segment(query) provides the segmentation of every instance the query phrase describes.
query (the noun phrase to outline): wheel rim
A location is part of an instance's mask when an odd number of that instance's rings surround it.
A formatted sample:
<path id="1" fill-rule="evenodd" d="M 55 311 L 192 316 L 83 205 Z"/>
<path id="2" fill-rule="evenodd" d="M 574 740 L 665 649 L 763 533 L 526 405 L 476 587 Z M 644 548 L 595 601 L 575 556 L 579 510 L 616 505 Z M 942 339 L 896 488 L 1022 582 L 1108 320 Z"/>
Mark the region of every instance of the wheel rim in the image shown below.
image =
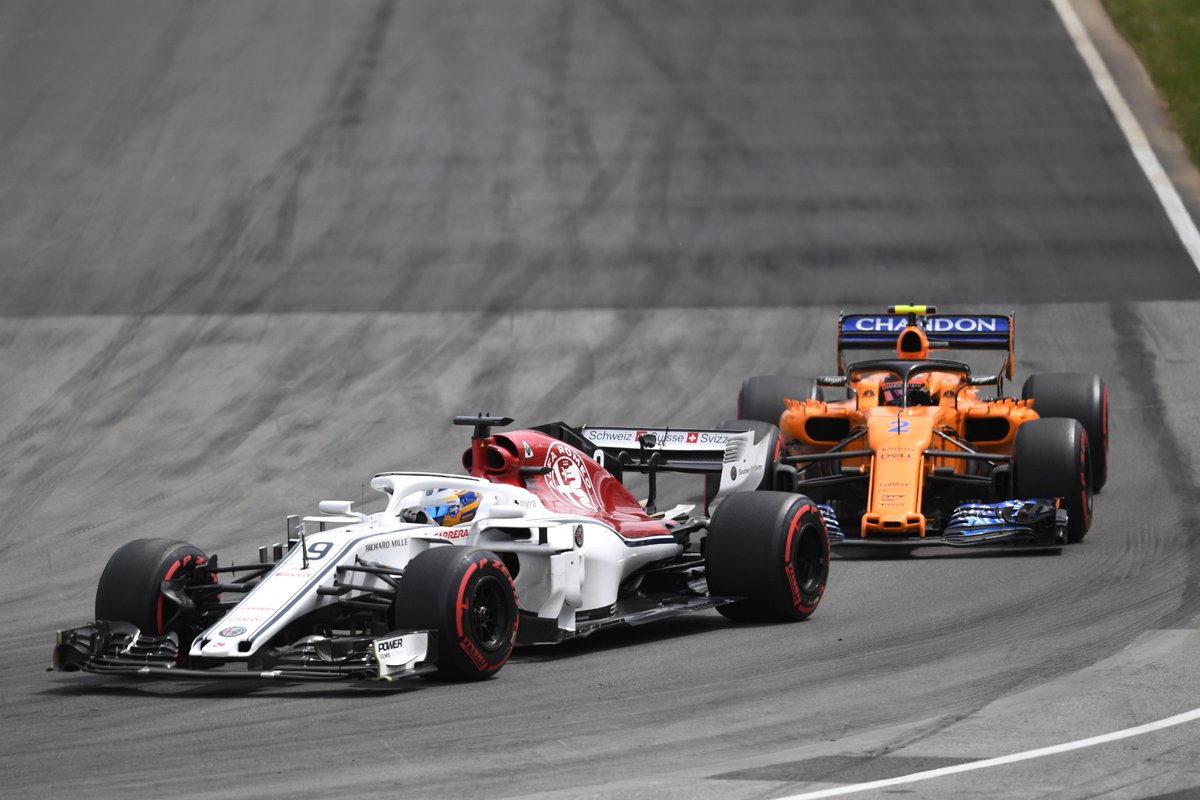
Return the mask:
<path id="1" fill-rule="evenodd" d="M 469 605 L 468 616 L 469 629 L 479 647 L 489 650 L 498 650 L 505 647 L 512 627 L 512 612 L 508 601 L 510 596 L 506 586 L 494 576 L 484 576 L 474 587 Z"/>
<path id="2" fill-rule="evenodd" d="M 820 528 L 817 524 L 810 523 L 803 526 L 795 544 L 792 556 L 792 563 L 798 585 L 802 594 L 808 596 L 817 594 L 820 590 L 824 577 L 828 554 Z"/>
<path id="3" fill-rule="evenodd" d="M 182 638 L 193 637 L 207 626 L 199 621 L 204 615 L 204 607 L 207 603 L 219 600 L 219 594 L 194 599 L 195 607 L 190 609 L 176 604 L 159 591 L 156 597 L 155 608 L 157 621 L 156 632 L 159 636 L 174 630 Z M 200 585 L 196 574 L 198 568 L 208 563 L 207 560 L 194 559 L 190 556 L 177 562 L 165 574 L 164 581 L 175 581 L 185 593 L 189 587 Z M 208 573 L 209 583 L 217 583 L 216 576 Z"/>

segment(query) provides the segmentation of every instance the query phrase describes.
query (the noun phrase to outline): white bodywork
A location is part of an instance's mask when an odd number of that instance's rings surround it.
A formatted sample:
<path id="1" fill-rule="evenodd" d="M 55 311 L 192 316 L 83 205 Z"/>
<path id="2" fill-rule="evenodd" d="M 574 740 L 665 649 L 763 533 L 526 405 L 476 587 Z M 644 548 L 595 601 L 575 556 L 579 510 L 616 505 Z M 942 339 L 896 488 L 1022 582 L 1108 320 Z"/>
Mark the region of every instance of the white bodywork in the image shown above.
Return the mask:
<path id="1" fill-rule="evenodd" d="M 558 622 L 560 629 L 574 631 L 575 611 L 608 607 L 615 603 L 619 581 L 645 564 L 679 555 L 684 548 L 669 535 L 641 539 L 632 547 L 611 527 L 593 518 L 568 516 L 547 510 L 535 494 L 525 489 L 462 475 L 408 472 L 377 475 L 370 485 L 391 496 L 386 510 L 372 515 L 308 517 L 304 521 L 338 525 L 320 532 L 309 531 L 237 605 L 194 640 L 190 655 L 225 659 L 251 656 L 289 623 L 324 604 L 335 604 L 341 597 L 317 594 L 322 587 L 332 588 L 337 578 L 370 588 L 386 588 L 381 577 L 363 572 L 339 573 L 338 567 L 369 565 L 403 568 L 415 555 L 432 546 L 476 546 L 499 553 L 515 553 L 521 563 L 515 583 L 521 609 Z M 425 489 L 469 489 L 482 495 L 480 508 L 471 523 L 452 527 L 404 522 L 399 515 L 403 509 L 417 505 Z"/>
<path id="2" fill-rule="evenodd" d="M 385 511 L 369 515 L 353 512 L 347 501 L 322 501 L 323 516 L 305 517 L 297 542 L 227 614 L 195 639 L 189 652 L 192 657 L 228 659 L 249 658 L 294 621 L 316 609 L 364 594 L 361 588 L 334 595 L 337 583 L 387 590 L 387 582 L 377 574 L 346 569 L 360 566 L 402 569 L 414 556 L 433 546 L 470 546 L 515 555 L 520 563 L 514 579 L 520 609 L 546 620 L 555 620 L 560 631 L 574 632 L 578 612 L 593 612 L 602 616 L 615 605 L 620 583 L 645 565 L 681 556 L 685 547 L 670 534 L 626 539 L 613 527 L 591 516 L 566 514 L 547 509 L 537 495 L 523 488 L 464 475 L 417 472 L 397 472 L 375 475 L 370 486 L 390 497 Z M 755 445 L 752 432 L 679 432 L 653 429 L 659 441 L 648 449 L 724 451 L 717 502 L 732 492 L 756 489 L 771 458 L 766 440 Z M 482 497 L 472 522 L 452 527 L 403 521 L 401 511 L 418 505 L 426 490 L 472 490 Z M 375 654 L 382 672 L 390 664 L 425 657 L 419 637 L 400 642 L 391 636 L 375 642 Z M 583 434 L 598 447 L 621 444 L 640 430 L 589 427 Z M 666 519 L 682 519 L 692 508 L 686 505 L 666 513 Z M 605 454 L 598 448 L 593 455 L 601 464 Z"/>

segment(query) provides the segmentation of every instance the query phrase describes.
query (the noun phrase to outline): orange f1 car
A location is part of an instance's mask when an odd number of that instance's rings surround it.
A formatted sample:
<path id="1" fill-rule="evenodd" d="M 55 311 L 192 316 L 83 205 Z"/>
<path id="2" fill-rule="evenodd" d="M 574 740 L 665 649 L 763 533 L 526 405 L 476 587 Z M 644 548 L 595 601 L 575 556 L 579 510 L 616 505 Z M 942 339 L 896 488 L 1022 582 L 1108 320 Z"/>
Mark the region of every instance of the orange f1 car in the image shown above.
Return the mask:
<path id="1" fill-rule="evenodd" d="M 833 544 L 910 548 L 924 545 L 1052 547 L 1082 540 L 1091 526 L 1092 496 L 1107 481 L 1107 385 L 1096 375 L 1066 373 L 1033 374 L 1024 384 L 1021 399 L 1002 396 L 1004 379 L 1013 379 L 1014 315 L 938 315 L 934 306 L 893 306 L 883 315 L 840 315 L 837 326 L 837 376 L 815 378 L 760 376 L 744 381 L 738 399 L 738 418 L 778 424 L 785 450 L 775 474 L 775 488 L 803 493 L 820 505 Z M 1005 351 L 1000 373 L 980 375 L 960 361 L 931 357 L 932 352 L 951 349 Z M 891 350 L 889 357 L 845 363 L 844 352 L 848 350 Z M 847 399 L 827 400 L 823 390 L 844 387 Z M 983 387 L 995 387 L 993 397 L 982 396 Z"/>

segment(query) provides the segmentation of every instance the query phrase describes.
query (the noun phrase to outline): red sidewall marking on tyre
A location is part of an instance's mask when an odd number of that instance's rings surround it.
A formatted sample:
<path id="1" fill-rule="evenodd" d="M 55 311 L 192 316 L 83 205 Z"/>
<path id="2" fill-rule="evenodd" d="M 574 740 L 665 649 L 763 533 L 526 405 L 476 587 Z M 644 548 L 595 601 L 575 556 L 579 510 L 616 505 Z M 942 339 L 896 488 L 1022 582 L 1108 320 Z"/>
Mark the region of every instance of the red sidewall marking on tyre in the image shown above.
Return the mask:
<path id="1" fill-rule="evenodd" d="M 808 610 L 803 604 L 803 596 L 796 579 L 795 570 L 791 557 L 793 540 L 799 520 L 804 514 L 813 508 L 809 505 L 805 505 L 798 510 L 791 520 L 786 541 L 784 558 L 785 564 L 785 574 L 788 582 L 793 604 L 798 610 Z"/>
<path id="2" fill-rule="evenodd" d="M 458 590 L 456 604 L 456 616 L 457 633 L 459 638 L 463 639 L 465 635 L 463 622 L 465 614 L 469 608 L 469 604 L 465 596 L 468 582 L 470 578 L 479 567 L 480 564 L 472 562 L 465 573 L 460 583 Z M 486 559 L 480 563 L 486 564 Z"/>
<path id="3" fill-rule="evenodd" d="M 461 648 L 479 671 L 488 671 L 489 665 L 485 657 L 468 637 L 464 636 L 459 641 L 460 650 Z"/>
<path id="4" fill-rule="evenodd" d="M 825 582 L 818 585 L 813 601 L 810 606 L 802 607 L 800 610 L 807 612 L 814 611 L 822 598 L 826 587 Z M 828 564 L 830 557 L 830 547 L 827 529 L 823 515 L 818 511 L 818 515 L 820 516 L 822 529 L 825 530 L 825 563 Z"/>
<path id="5" fill-rule="evenodd" d="M 505 664 L 511 652 L 511 648 L 494 664 L 490 663 L 485 655 L 464 631 L 464 619 L 470 608 L 465 598 L 467 583 L 476 570 L 487 566 L 488 560 L 484 558 L 477 562 L 472 562 L 460 583 L 456 605 L 456 621 L 459 647 L 481 672 L 495 671 Z M 510 590 L 516 603 L 516 594 L 511 576 L 503 562 L 494 559 L 491 564 L 501 571 L 508 580 Z M 513 617 L 512 639 L 515 643 L 519 622 L 519 613 Z"/>

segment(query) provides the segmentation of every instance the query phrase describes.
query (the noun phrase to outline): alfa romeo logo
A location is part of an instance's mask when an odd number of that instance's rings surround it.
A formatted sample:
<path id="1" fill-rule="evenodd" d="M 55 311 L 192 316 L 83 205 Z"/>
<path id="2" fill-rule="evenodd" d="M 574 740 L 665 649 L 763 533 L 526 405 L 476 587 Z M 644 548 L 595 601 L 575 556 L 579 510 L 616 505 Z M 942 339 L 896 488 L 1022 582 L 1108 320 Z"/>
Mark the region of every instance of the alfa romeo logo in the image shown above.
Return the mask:
<path id="1" fill-rule="evenodd" d="M 548 448 L 546 464 L 552 470 L 546 476 L 546 484 L 563 498 L 577 506 L 590 510 L 597 510 L 600 506 L 599 499 L 592 481 L 587 464 L 583 461 L 583 457 L 570 447 L 555 443 Z"/>

